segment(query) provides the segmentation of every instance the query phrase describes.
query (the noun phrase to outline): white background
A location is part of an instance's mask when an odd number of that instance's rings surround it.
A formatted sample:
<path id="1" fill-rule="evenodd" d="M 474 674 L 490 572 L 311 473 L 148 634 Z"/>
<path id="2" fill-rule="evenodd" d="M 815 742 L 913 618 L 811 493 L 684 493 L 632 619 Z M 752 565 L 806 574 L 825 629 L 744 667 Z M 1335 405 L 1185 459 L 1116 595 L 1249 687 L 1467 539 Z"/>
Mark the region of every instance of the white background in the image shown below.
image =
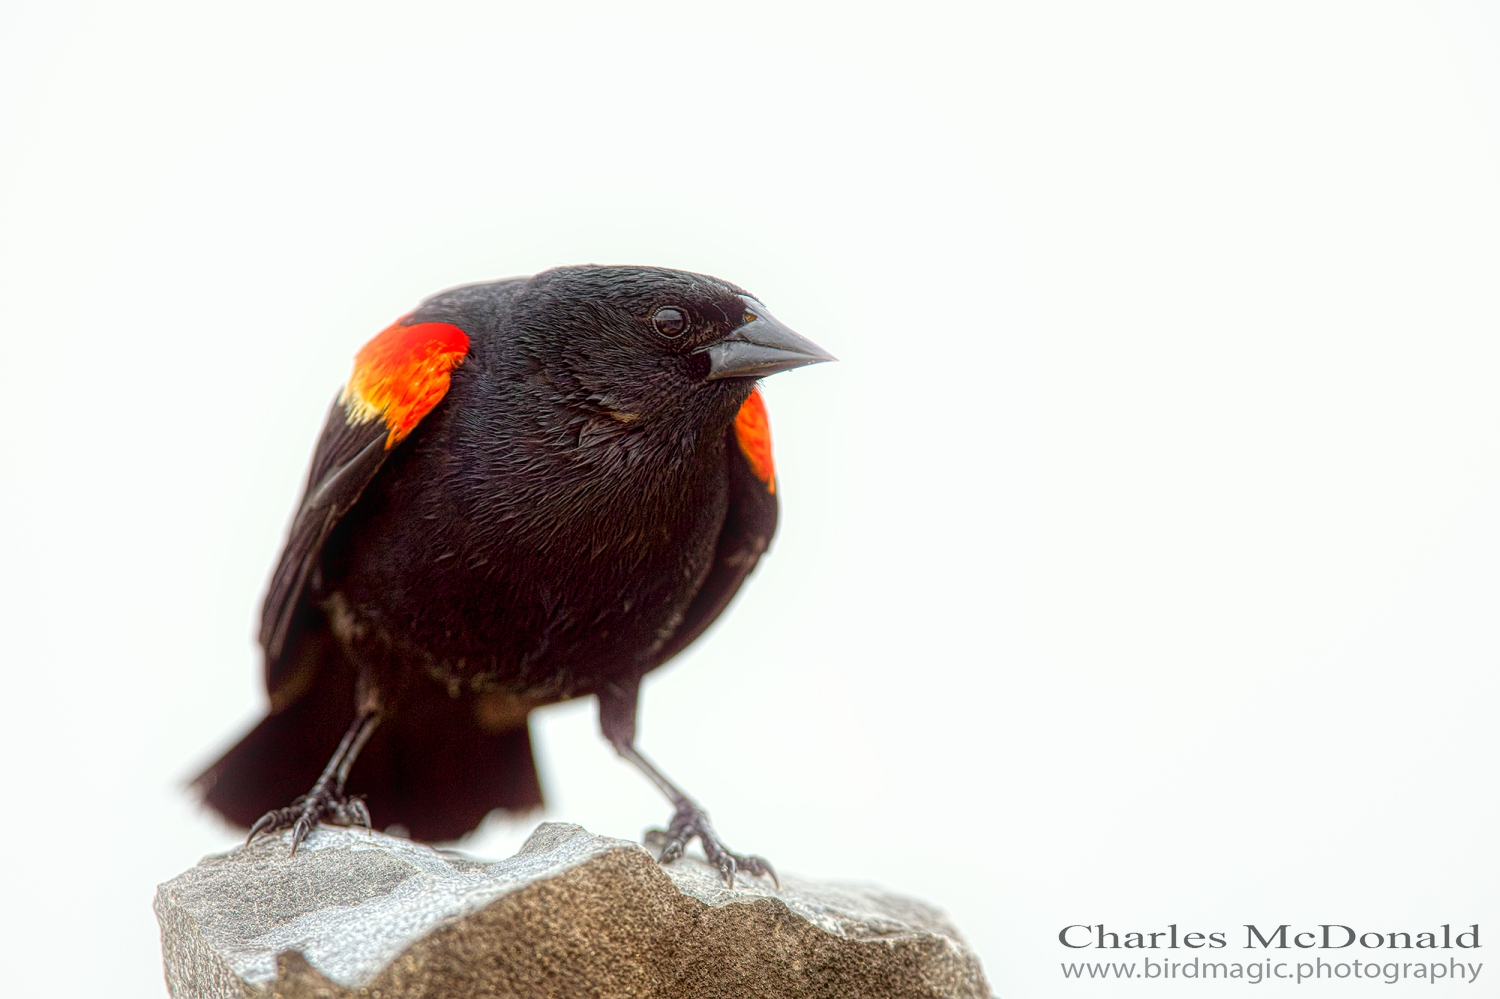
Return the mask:
<path id="1" fill-rule="evenodd" d="M 360 344 L 427 294 L 452 284 L 586 261 L 652 263 L 706 271 L 739 283 L 843 361 L 770 379 L 783 524 L 772 553 L 720 627 L 646 685 L 641 745 L 709 806 L 729 841 L 803 875 L 873 880 L 944 906 L 970 938 L 998 996 L 1236 995 L 1236 987 L 1063 983 L 1061 926 L 1242 931 L 1242 924 L 1343 922 L 1378 931 L 1481 922 L 1488 955 L 1500 941 L 1496 706 L 1500 698 L 1500 268 L 1500 15 L 1487 4 L 1228 4 L 624 5 L 322 6 L 8 3 L 0 17 L 4 469 L 0 729 L 5 989 L 15 994 L 162 995 L 153 887 L 237 836 L 191 803 L 182 785 L 263 711 L 253 632 L 259 600 L 326 407 Z M 598 739 L 590 701 L 534 716 L 549 817 L 628 837 L 667 818 L 665 803 Z M 490 856 L 512 850 L 535 819 L 489 826 L 465 845 Z M 1466 995 L 1500 995 L 1500 962 L 1485 971 Z"/>

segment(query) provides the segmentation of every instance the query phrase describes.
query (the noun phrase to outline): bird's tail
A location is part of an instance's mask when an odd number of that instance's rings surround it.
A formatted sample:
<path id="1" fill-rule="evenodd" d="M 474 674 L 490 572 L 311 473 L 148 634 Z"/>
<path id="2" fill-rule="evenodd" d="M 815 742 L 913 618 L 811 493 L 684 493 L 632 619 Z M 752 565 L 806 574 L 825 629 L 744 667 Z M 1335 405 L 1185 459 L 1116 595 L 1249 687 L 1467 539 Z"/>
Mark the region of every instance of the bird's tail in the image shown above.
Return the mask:
<path id="1" fill-rule="evenodd" d="M 493 808 L 524 812 L 544 803 L 526 720 L 497 733 L 476 724 L 471 698 L 450 698 L 439 687 L 405 699 L 376 731 L 355 762 L 348 781 L 347 793 L 364 797 L 376 829 L 400 824 L 412 838 L 427 841 L 451 841 L 474 829 Z M 284 806 L 313 786 L 355 715 L 355 683 L 352 670 L 323 666 L 299 698 L 269 715 L 192 783 L 204 802 L 234 824 L 247 828 L 268 810 Z"/>

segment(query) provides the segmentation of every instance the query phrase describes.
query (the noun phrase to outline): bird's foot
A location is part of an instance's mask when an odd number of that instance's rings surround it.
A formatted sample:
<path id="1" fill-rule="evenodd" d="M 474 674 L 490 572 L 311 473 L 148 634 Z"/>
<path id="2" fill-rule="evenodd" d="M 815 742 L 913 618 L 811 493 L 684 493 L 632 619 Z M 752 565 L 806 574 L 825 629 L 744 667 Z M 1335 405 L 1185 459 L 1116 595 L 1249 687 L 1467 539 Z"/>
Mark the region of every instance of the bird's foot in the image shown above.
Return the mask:
<path id="1" fill-rule="evenodd" d="M 659 862 L 665 866 L 683 855 L 688 844 L 695 838 L 700 839 L 708 862 L 717 867 L 730 888 L 734 887 L 736 872 L 742 872 L 748 875 L 769 875 L 779 891 L 779 880 L 770 862 L 760 856 L 735 854 L 716 835 L 705 811 L 690 801 L 678 806 L 668 830 L 652 829 L 645 834 L 646 845 L 659 850 Z"/>
<path id="2" fill-rule="evenodd" d="M 298 846 L 321 820 L 345 826 L 360 825 L 367 830 L 371 828 L 370 814 L 363 800 L 357 797 L 349 797 L 330 784 L 326 785 L 320 781 L 310 792 L 295 799 L 289 806 L 269 811 L 259 819 L 250 830 L 246 841 L 247 845 L 261 832 L 271 832 L 290 827 L 293 831 L 290 855 L 295 855 Z"/>

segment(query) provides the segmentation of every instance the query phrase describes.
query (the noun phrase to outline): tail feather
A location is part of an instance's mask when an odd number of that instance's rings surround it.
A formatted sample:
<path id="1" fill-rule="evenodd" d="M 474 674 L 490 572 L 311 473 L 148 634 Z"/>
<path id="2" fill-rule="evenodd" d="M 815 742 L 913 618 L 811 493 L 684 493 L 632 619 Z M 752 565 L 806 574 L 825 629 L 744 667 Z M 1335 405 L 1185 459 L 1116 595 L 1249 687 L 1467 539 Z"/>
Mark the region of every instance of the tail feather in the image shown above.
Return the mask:
<path id="1" fill-rule="evenodd" d="M 493 808 L 522 811 L 542 806 L 543 798 L 526 721 L 505 731 L 488 732 L 475 723 L 471 699 L 450 697 L 437 687 L 408 695 L 374 734 L 353 766 L 346 791 L 364 797 L 377 829 L 400 823 L 415 840 L 451 841 L 474 829 Z M 284 806 L 312 787 L 353 719 L 355 692 L 352 670 L 326 667 L 318 670 L 300 697 L 271 714 L 193 782 L 203 801 L 233 823 L 247 828 L 266 811 Z"/>
<path id="2" fill-rule="evenodd" d="M 412 838 L 424 841 L 455 840 L 478 826 L 490 811 L 497 808 L 520 812 L 542 806 L 543 800 L 527 723 L 496 733 L 486 732 L 474 723 L 472 699 L 450 698 L 440 689 L 430 696 L 404 701 L 389 721 L 378 728 L 351 771 L 349 793 L 363 795 L 378 828 L 397 823 L 406 827 Z"/>
<path id="3" fill-rule="evenodd" d="M 195 779 L 192 786 L 206 804 L 232 823 L 247 828 L 269 810 L 285 806 L 312 787 L 336 749 L 354 714 L 354 684 L 352 678 L 342 683 L 344 670 L 322 669 L 299 698 L 267 716 L 226 753 Z"/>

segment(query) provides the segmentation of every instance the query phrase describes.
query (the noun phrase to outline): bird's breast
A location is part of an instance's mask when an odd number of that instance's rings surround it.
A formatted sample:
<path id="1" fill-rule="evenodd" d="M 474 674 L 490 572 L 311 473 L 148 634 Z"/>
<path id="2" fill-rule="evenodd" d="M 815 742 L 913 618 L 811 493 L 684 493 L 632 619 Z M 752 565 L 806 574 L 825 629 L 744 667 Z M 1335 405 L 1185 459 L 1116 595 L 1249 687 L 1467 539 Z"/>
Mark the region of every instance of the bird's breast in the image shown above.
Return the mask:
<path id="1" fill-rule="evenodd" d="M 388 652 L 386 670 L 425 676 L 455 691 L 506 691 L 545 702 L 587 692 L 604 679 L 649 668 L 651 655 L 670 637 L 711 566 L 728 505 L 723 456 L 714 466 L 655 458 L 625 447 L 610 453 L 596 443 L 567 461 L 540 461 L 528 454 L 504 467 L 451 467 L 437 475 L 400 467 L 358 505 L 367 513 L 341 539 L 342 562 L 328 574 L 344 600 Z"/>

